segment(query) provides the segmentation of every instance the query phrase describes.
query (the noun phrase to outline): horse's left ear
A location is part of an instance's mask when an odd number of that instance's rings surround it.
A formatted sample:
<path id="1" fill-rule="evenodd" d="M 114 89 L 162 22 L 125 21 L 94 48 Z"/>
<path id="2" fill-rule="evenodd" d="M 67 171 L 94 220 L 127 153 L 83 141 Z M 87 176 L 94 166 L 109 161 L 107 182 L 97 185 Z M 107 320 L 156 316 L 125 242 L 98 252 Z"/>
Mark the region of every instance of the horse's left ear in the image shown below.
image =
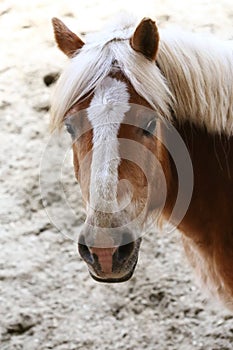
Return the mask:
<path id="1" fill-rule="evenodd" d="M 159 35 L 157 27 L 155 23 L 155 22 L 148 18 L 144 18 L 140 23 L 136 29 L 131 39 L 130 40 L 131 47 L 136 51 L 141 53 L 147 58 L 150 60 L 155 60 L 157 54 L 159 42 Z"/>
<path id="2" fill-rule="evenodd" d="M 68 57 L 72 58 L 77 50 L 82 48 L 84 44 L 84 42 L 74 33 L 60 20 L 57 18 L 53 18 L 52 21 L 54 31 L 55 39 L 59 48 L 61 49 L 61 51 L 65 53 Z"/>

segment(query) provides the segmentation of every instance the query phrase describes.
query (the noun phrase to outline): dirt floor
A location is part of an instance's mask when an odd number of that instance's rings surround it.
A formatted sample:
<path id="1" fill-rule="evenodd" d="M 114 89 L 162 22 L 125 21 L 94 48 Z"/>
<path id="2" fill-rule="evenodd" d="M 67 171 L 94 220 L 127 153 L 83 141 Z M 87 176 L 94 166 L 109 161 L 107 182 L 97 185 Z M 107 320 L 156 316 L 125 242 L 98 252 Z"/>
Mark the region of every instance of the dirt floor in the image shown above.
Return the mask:
<path id="1" fill-rule="evenodd" d="M 154 231 L 144 237 L 139 262 L 133 278 L 126 283 L 114 285 L 99 284 L 90 278 L 86 267 L 78 255 L 76 247 L 72 240 L 58 232 L 51 223 L 43 207 L 39 187 L 40 161 L 48 139 L 49 103 L 52 86 L 44 77 L 49 74 L 58 75 L 67 60 L 57 49 L 54 44 L 50 19 L 54 16 L 60 17 L 74 30 L 85 33 L 99 28 L 107 18 L 122 9 L 133 9 L 136 14 L 153 17 L 163 26 L 174 24 L 197 31 L 212 32 L 222 38 L 233 38 L 233 0 L 177 1 L 144 1 L 139 4 L 134 1 L 116 1 L 98 0 L 76 1 L 29 0 L 13 1 L 1 0 L 0 5 L 0 90 L 1 94 L 0 107 L 0 183 L 0 245 L 0 350 L 45 350 L 49 349 L 64 350 L 108 349 L 137 350 L 145 349 L 156 350 L 229 350 L 233 348 L 233 315 L 205 298 L 196 285 L 194 277 L 184 256 L 178 231 L 167 235 Z M 61 198 L 56 192 L 56 188 L 52 188 L 47 206 L 54 209 L 63 221 L 64 216 Z M 76 185 L 71 166 L 64 176 L 66 182 L 71 188 Z M 75 206 L 81 221 L 83 217 L 80 198 L 76 199 L 71 196 L 70 201 Z"/>

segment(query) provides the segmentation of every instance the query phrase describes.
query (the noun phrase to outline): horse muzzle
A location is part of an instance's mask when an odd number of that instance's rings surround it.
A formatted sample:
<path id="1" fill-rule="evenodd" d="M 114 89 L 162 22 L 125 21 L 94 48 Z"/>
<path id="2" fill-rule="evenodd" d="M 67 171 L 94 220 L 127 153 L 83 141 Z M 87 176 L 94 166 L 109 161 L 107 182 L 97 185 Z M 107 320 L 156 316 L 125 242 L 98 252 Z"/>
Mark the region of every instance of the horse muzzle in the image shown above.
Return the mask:
<path id="1" fill-rule="evenodd" d="M 79 252 L 83 260 L 87 263 L 90 274 L 94 280 L 99 282 L 112 283 L 117 283 L 124 282 L 128 280 L 132 277 L 134 271 L 137 264 L 138 256 L 141 241 L 141 237 L 133 241 L 133 236 L 131 236 L 128 232 L 121 234 L 121 243 L 117 246 L 113 245 L 109 246 L 104 245 L 104 247 L 86 245 L 88 244 L 85 241 L 85 236 L 81 235 L 79 240 L 78 247 Z"/>

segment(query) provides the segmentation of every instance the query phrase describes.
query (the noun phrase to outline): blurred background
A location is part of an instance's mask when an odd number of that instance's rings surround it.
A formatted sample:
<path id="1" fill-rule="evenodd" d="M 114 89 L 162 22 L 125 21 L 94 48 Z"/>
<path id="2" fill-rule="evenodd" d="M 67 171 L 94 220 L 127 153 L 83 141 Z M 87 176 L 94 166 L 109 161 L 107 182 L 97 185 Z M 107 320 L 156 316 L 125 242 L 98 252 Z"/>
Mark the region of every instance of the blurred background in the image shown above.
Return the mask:
<path id="1" fill-rule="evenodd" d="M 188 30 L 211 33 L 223 39 L 233 39 L 233 0 L 173 1 L 169 0 L 119 1 L 96 0 L 76 1 L 28 0 L 14 1 L 0 0 L 0 127 L 0 245 L 0 349 L 35 350 L 41 349 L 72 350 L 84 349 L 161 350 L 207 350 L 231 350 L 233 342 L 233 315 L 204 297 L 195 283 L 195 278 L 184 256 L 179 233 L 174 232 L 166 236 L 156 230 L 145 236 L 138 265 L 133 278 L 124 284 L 114 285 L 98 284 L 89 277 L 86 267 L 79 257 L 74 243 L 57 231 L 48 218 L 42 204 L 39 186 L 40 161 L 49 137 L 48 125 L 49 121 L 50 96 L 55 81 L 66 63 L 66 57 L 58 51 L 54 42 L 50 18 L 55 16 L 61 18 L 71 29 L 81 35 L 101 28 L 103 24 L 120 11 L 125 10 L 141 18 L 148 16 L 157 21 L 159 27 L 178 26 Z M 59 196 L 54 188 L 50 194 L 51 201 L 46 204 L 55 210 L 60 216 L 64 215 Z M 67 169 L 64 181 L 71 187 L 76 185 L 71 164 Z M 81 198 L 70 198 L 75 205 L 82 221 Z"/>

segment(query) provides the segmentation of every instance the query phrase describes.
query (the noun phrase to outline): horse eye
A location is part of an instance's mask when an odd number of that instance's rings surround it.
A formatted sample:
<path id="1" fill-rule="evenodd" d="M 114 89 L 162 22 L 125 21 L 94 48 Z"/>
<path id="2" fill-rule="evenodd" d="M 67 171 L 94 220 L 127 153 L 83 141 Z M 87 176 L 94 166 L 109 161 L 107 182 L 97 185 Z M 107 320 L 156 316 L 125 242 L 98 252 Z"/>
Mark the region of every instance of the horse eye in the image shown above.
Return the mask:
<path id="1" fill-rule="evenodd" d="M 73 137 L 75 136 L 75 131 L 71 124 L 67 124 L 69 123 L 65 124 L 66 129 L 69 134 Z"/>
<path id="2" fill-rule="evenodd" d="M 156 126 L 156 121 L 157 120 L 153 119 L 150 121 L 149 122 L 143 130 L 143 133 L 144 135 L 150 137 L 148 136 L 152 136 L 155 130 Z"/>

